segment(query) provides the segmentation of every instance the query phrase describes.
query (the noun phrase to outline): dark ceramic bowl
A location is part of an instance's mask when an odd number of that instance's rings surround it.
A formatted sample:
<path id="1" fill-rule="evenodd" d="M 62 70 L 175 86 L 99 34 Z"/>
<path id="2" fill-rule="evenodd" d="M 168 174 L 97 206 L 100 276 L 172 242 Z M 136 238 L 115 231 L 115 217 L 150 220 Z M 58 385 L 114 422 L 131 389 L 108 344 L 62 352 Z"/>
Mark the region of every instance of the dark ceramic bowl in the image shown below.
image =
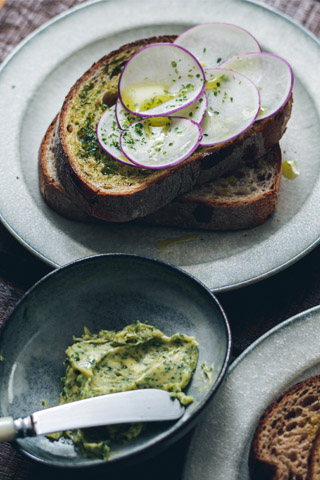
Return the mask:
<path id="1" fill-rule="evenodd" d="M 104 329 L 118 330 L 137 320 L 156 326 L 169 336 L 178 332 L 194 336 L 199 344 L 199 359 L 197 369 L 186 391 L 196 399 L 187 408 L 182 418 L 175 422 L 150 424 L 143 434 L 125 445 L 117 445 L 112 448 L 114 453 L 107 465 L 125 464 L 158 452 L 183 435 L 193 426 L 209 403 L 223 378 L 229 361 L 231 340 L 229 327 L 225 315 L 216 299 L 208 289 L 188 274 L 163 262 L 132 255 L 113 254 L 90 257 L 70 264 L 54 271 L 37 283 L 18 303 L 6 322 L 0 338 L 0 353 L 5 359 L 0 364 L 1 380 L 0 415 L 17 417 L 29 415 L 34 411 L 41 409 L 43 399 L 50 405 L 57 404 L 61 387 L 60 380 L 64 373 L 65 350 L 73 341 L 73 336 L 81 336 L 85 325 L 94 333 Z M 106 462 L 84 458 L 71 444 L 64 441 L 53 442 L 45 437 L 18 439 L 17 445 L 26 455 L 46 464 L 64 467 L 83 467 L 101 464 Z M 201 366 L 204 362 L 214 368 L 210 380 L 205 380 Z"/>

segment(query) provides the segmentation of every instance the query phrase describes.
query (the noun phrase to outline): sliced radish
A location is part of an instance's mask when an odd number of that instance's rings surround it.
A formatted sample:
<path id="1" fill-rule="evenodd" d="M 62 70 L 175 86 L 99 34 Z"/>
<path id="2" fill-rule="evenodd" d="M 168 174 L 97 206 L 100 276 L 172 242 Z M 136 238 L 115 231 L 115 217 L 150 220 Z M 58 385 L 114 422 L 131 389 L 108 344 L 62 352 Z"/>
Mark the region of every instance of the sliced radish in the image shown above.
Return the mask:
<path id="1" fill-rule="evenodd" d="M 222 67 L 236 71 L 245 75 L 253 81 L 260 91 L 261 103 L 261 107 L 258 118 L 260 120 L 268 117 L 276 113 L 287 101 L 291 94 L 293 86 L 293 73 L 291 68 L 287 61 L 280 57 L 269 53 L 254 53 L 248 54 L 238 55 L 224 62 Z"/>
<path id="2" fill-rule="evenodd" d="M 202 95 L 205 84 L 205 77 L 202 67 L 193 55 L 180 46 L 168 43 L 158 43 L 146 46 L 131 57 L 123 69 L 119 81 L 119 95 L 122 103 L 129 112 L 143 117 L 158 116 L 166 116 L 182 109 L 193 103 Z"/>
<path id="3" fill-rule="evenodd" d="M 143 120 L 132 125 L 126 130 L 121 133 L 120 142 L 121 149 L 126 157 L 133 163 L 140 167 L 154 169 L 166 168 L 177 164 L 181 162 L 192 154 L 199 144 L 202 137 L 202 129 L 198 124 L 189 119 L 177 117 L 156 117 Z"/>
<path id="4" fill-rule="evenodd" d="M 206 70 L 206 91 L 208 98 L 208 111 L 202 123 L 203 134 L 203 138 L 201 142 L 201 146 L 208 146 L 213 145 L 230 140 L 247 130 L 254 122 L 259 112 L 260 106 L 260 97 L 258 89 L 252 81 L 240 73 L 220 68 L 215 68 Z"/>
<path id="5" fill-rule="evenodd" d="M 195 122 L 200 124 L 203 120 L 207 110 L 208 102 L 206 94 L 204 92 L 199 99 L 192 104 L 177 112 L 170 115 L 171 116 L 177 116 L 185 118 L 190 118 Z M 131 113 L 124 108 L 119 97 L 116 103 L 116 116 L 119 127 L 123 130 L 127 129 L 131 124 L 139 121 L 143 119 L 143 117 L 140 117 Z"/>
<path id="6" fill-rule="evenodd" d="M 142 117 L 140 117 L 131 113 L 127 110 L 124 107 L 121 102 L 120 98 L 118 98 L 115 108 L 115 112 L 117 123 L 121 130 L 124 130 L 128 128 L 131 124 L 136 122 L 142 120 Z"/>
<path id="7" fill-rule="evenodd" d="M 256 39 L 247 31 L 235 25 L 224 23 L 208 23 L 195 26 L 184 32 L 175 40 L 174 44 L 182 46 L 193 54 L 199 61 L 204 68 L 212 68 L 217 66 L 221 62 L 232 56 L 242 53 L 249 52 L 260 52 L 261 49 Z"/>
<path id="8" fill-rule="evenodd" d="M 195 102 L 189 106 L 171 115 L 172 116 L 177 116 L 185 118 L 189 118 L 193 120 L 195 122 L 199 124 L 201 124 L 204 118 L 207 111 L 208 106 L 208 102 L 206 93 L 204 92 L 200 98 Z"/>
<path id="9" fill-rule="evenodd" d="M 117 123 L 115 113 L 115 105 L 105 111 L 98 124 L 96 133 L 98 141 L 101 147 L 111 156 L 115 159 L 123 163 L 132 164 L 124 155 L 120 147 L 120 135 L 121 131 Z"/>

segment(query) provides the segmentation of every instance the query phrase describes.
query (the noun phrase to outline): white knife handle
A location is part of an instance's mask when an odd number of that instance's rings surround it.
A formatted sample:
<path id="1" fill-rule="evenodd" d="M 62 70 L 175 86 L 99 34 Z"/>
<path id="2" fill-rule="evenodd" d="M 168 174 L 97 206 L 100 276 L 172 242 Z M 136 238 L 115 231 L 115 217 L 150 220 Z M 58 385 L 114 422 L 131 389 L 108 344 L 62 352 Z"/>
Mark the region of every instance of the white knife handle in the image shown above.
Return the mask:
<path id="1" fill-rule="evenodd" d="M 11 417 L 0 417 L 0 442 L 9 442 L 14 440 L 17 438 L 23 438 L 27 436 L 34 436 L 35 432 L 33 427 L 32 416 L 27 417 L 15 419 Z"/>
<path id="2" fill-rule="evenodd" d="M 11 417 L 2 417 L 4 418 L 0 418 L 0 442 L 9 442 L 15 440 L 16 436 L 16 431 L 13 418 Z"/>

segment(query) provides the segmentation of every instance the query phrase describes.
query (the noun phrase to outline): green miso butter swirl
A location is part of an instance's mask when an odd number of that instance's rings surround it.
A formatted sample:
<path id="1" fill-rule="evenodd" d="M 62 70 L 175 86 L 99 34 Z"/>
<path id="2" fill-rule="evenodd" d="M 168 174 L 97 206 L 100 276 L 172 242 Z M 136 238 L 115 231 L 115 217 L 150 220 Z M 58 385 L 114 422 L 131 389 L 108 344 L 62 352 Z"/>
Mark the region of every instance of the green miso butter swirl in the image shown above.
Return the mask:
<path id="1" fill-rule="evenodd" d="M 171 392 L 183 405 L 187 405 L 193 401 L 192 397 L 185 394 L 183 390 L 188 384 L 195 370 L 198 359 L 198 351 L 197 344 L 194 338 L 178 333 L 170 337 L 151 325 L 136 322 L 119 331 L 102 330 L 98 333 L 91 333 L 86 327 L 81 338 L 74 338 L 74 344 L 66 349 L 66 367 L 65 376 L 62 380 L 63 387 L 60 398 L 60 404 L 111 393 L 146 388 L 157 388 Z M 107 459 L 110 454 L 110 444 L 127 442 L 140 434 L 143 428 L 142 424 L 127 424 L 64 432 L 64 435 L 71 439 L 84 455 Z M 49 435 L 55 439 L 59 438 L 62 434 Z"/>

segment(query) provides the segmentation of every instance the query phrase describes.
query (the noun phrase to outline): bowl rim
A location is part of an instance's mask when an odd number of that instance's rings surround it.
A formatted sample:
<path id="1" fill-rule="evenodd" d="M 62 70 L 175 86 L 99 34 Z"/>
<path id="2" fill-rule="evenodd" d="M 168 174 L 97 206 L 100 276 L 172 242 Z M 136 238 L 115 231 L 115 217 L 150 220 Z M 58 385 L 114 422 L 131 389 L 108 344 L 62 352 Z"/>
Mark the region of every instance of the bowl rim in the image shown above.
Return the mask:
<path id="1" fill-rule="evenodd" d="M 40 279 L 28 289 L 17 302 L 2 323 L 0 330 L 0 337 L 3 335 L 10 322 L 11 319 L 27 300 L 30 295 L 54 276 L 63 275 L 65 271 L 76 267 L 75 266 L 93 262 L 97 262 L 102 259 L 117 258 L 122 260 L 127 258 L 132 261 L 138 260 L 148 263 L 156 264 L 163 268 L 170 270 L 181 277 L 187 278 L 193 283 L 197 284 L 212 300 L 216 305 L 220 314 L 224 326 L 226 341 L 226 348 L 223 362 L 216 380 L 207 393 L 198 404 L 194 413 L 172 431 L 164 436 L 164 438 L 150 440 L 147 445 L 143 446 L 136 451 L 131 452 L 121 457 L 112 457 L 108 460 L 102 460 L 94 463 L 78 464 L 72 464 L 72 462 L 64 464 L 57 464 L 56 462 L 39 457 L 26 450 L 16 440 L 11 444 L 20 452 L 40 464 L 61 469 L 68 469 L 73 470 L 92 468 L 106 468 L 111 470 L 120 467 L 131 465 L 147 459 L 160 452 L 180 439 L 197 423 L 209 404 L 225 377 L 230 361 L 232 345 L 231 329 L 226 315 L 219 301 L 211 290 L 197 278 L 188 272 L 176 266 L 162 260 L 152 258 L 144 255 L 121 253 L 104 253 L 89 256 L 74 260 L 49 272 Z"/>

